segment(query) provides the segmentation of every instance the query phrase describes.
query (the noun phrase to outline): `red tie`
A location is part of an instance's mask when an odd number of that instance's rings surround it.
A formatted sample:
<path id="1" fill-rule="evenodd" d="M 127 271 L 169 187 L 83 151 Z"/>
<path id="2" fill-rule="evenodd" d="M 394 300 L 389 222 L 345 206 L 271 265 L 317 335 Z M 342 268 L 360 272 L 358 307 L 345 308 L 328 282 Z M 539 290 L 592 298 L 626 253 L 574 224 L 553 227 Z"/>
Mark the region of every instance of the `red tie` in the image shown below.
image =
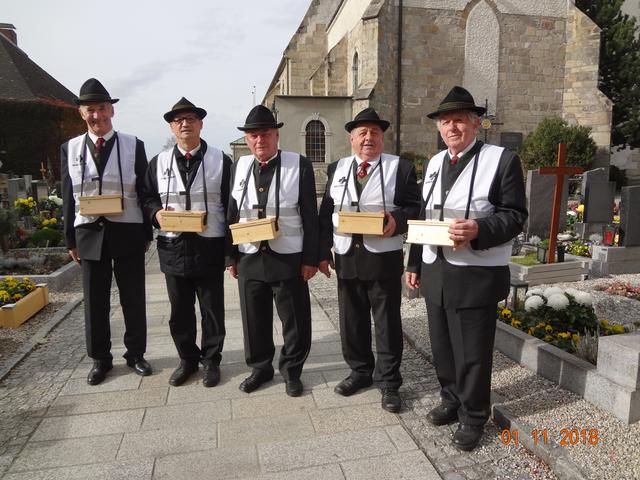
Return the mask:
<path id="1" fill-rule="evenodd" d="M 184 156 L 187 162 L 192 158 L 192 154 L 190 152 L 186 152 Z"/>
<path id="2" fill-rule="evenodd" d="M 357 174 L 360 179 L 364 178 L 367 176 L 367 172 L 368 168 L 370 165 L 368 162 L 364 161 L 360 163 L 359 168 Z"/>
<path id="3" fill-rule="evenodd" d="M 260 169 L 261 171 L 265 169 L 268 165 L 268 160 L 262 161 L 261 159 L 260 162 Z"/>
<path id="4" fill-rule="evenodd" d="M 452 158 L 451 156 L 450 163 L 452 165 L 456 165 L 459 159 L 460 158 L 456 155 L 455 154 Z"/>
<path id="5" fill-rule="evenodd" d="M 96 158 L 98 156 L 100 156 L 101 150 L 105 141 L 103 137 L 99 137 L 96 141 L 94 150 Z"/>

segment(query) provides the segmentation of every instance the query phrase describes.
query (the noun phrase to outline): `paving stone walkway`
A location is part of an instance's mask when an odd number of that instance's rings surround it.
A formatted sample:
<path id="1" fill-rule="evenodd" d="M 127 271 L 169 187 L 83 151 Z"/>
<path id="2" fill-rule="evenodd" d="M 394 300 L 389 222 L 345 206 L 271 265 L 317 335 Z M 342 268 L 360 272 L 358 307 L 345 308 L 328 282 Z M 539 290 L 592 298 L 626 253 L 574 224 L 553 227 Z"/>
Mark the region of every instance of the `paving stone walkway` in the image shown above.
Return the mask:
<path id="1" fill-rule="evenodd" d="M 227 335 L 223 356 L 221 384 L 214 388 L 203 388 L 200 374 L 181 387 L 170 387 L 166 381 L 178 362 L 167 324 L 169 309 L 164 280 L 153 254 L 147 266 L 148 346 L 146 357 L 154 368 L 154 375 L 143 378 L 131 373 L 122 360 L 122 316 L 115 293 L 113 297 L 112 333 L 115 364 L 106 381 L 97 386 L 87 386 L 86 375 L 92 362 L 85 355 L 82 303 L 0 383 L 0 477 L 7 480 L 78 479 L 318 479 L 437 479 L 441 478 L 405 424 L 415 420 L 411 409 L 397 416 L 381 410 L 379 390 L 372 388 L 346 399 L 335 394 L 332 387 L 348 373 L 341 354 L 339 336 L 323 296 L 328 295 L 331 303 L 335 303 L 335 286 L 330 280 L 317 282 L 312 301 L 313 347 L 303 373 L 304 395 L 298 398 L 287 397 L 279 374 L 268 386 L 248 395 L 238 390 L 239 382 L 249 373 L 243 358 L 242 333 L 235 281 L 227 278 L 225 288 Z M 412 360 L 405 362 L 404 370 L 407 381 L 404 390 L 410 403 L 427 394 L 433 396 L 437 390 L 432 374 L 425 376 L 425 362 L 411 351 Z M 279 324 L 275 322 L 275 339 L 281 339 Z"/>

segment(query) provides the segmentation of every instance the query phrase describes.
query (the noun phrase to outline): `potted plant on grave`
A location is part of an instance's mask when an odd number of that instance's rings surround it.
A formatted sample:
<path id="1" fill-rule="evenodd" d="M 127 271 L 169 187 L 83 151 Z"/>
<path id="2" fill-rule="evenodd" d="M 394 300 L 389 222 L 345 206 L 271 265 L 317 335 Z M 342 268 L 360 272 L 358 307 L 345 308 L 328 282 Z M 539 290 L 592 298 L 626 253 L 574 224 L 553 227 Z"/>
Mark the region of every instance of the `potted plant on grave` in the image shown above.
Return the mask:
<path id="1" fill-rule="evenodd" d="M 549 240 L 550 239 L 544 239 L 537 244 L 536 248 L 537 254 L 537 258 L 540 263 L 547 263 L 548 258 Z"/>

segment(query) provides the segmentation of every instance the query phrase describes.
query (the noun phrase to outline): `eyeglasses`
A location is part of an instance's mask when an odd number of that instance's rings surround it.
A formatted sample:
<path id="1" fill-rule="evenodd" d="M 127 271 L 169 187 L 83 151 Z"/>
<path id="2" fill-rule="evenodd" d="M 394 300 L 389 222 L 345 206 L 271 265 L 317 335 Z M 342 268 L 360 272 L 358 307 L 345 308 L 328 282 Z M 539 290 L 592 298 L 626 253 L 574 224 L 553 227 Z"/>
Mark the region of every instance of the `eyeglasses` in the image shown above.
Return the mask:
<path id="1" fill-rule="evenodd" d="M 200 117 L 190 116 L 188 117 L 178 117 L 173 119 L 172 122 L 179 125 L 185 122 L 188 124 L 192 124 L 200 119 L 198 118 Z"/>

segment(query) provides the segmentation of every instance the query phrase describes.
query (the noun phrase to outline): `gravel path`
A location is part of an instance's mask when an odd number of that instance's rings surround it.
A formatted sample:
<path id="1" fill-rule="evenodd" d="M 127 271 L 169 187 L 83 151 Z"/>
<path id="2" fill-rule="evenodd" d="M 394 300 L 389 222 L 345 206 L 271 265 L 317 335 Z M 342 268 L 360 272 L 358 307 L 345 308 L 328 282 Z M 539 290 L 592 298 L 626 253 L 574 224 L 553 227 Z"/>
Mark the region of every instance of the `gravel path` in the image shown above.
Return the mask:
<path id="1" fill-rule="evenodd" d="M 492 384 L 493 391 L 505 399 L 504 405 L 513 415 L 514 419 L 522 421 L 540 430 L 547 429 L 549 439 L 558 444 L 562 438 L 561 429 L 597 429 L 601 441 L 595 446 L 589 445 L 561 446 L 585 477 L 596 480 L 607 479 L 640 480 L 640 421 L 628 427 L 612 415 L 587 402 L 580 397 L 535 374 L 496 351 L 494 355 L 494 364 Z M 420 299 L 404 299 L 402 308 L 403 330 L 429 358 L 430 352 L 424 300 Z M 564 289 L 569 287 L 591 292 L 594 286 L 619 280 L 636 285 L 640 284 L 640 275 L 619 275 L 608 278 L 553 285 Z M 595 304 L 599 317 L 626 323 L 640 320 L 635 315 L 635 310 L 627 310 L 627 317 L 612 319 L 607 311 Z M 630 300 L 595 291 L 596 302 L 609 301 L 626 305 Z"/>

